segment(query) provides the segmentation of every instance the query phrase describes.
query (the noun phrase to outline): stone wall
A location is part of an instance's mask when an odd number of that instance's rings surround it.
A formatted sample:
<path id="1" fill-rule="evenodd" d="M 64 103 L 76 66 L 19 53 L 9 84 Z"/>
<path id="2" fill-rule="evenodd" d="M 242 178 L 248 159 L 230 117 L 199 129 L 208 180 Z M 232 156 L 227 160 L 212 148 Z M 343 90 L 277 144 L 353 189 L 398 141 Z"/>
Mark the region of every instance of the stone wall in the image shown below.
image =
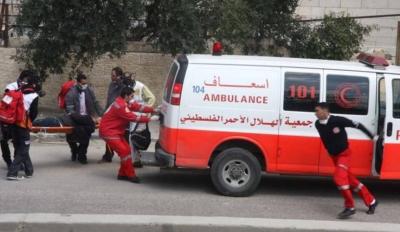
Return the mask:
<path id="1" fill-rule="evenodd" d="M 331 12 L 337 12 L 335 13 L 344 12 L 350 14 L 350 16 L 366 16 L 375 15 L 396 14 L 400 14 L 400 0 L 299 0 L 299 6 L 296 11 L 302 18 L 307 19 L 323 18 L 324 14 L 328 14 Z M 358 19 L 363 25 L 374 25 L 378 26 L 379 30 L 375 30 L 371 32 L 370 36 L 366 38 L 363 49 L 365 51 L 371 50 L 376 48 L 383 49 L 385 52 L 395 57 L 396 49 L 397 27 L 400 17 L 387 17 L 385 18 L 378 18 Z"/>
<path id="2" fill-rule="evenodd" d="M 119 65 L 124 71 L 135 72 L 137 73 L 137 79 L 146 84 L 153 92 L 156 96 L 159 104 L 161 98 L 164 81 L 172 61 L 172 57 L 167 55 L 163 55 L 155 53 L 140 53 L 128 52 L 127 54 L 118 59 L 116 58 L 112 59 L 105 56 L 96 62 L 92 70 L 83 70 L 88 77 L 90 82 L 95 90 L 96 95 L 102 106 L 104 106 L 106 100 L 107 88 L 110 81 L 110 76 L 112 68 Z M 56 113 L 61 113 L 62 111 L 58 110 L 57 101 L 57 95 L 61 85 L 69 78 L 67 74 L 62 75 L 51 75 L 45 82 L 43 87 L 47 94 L 46 96 L 40 99 L 40 109 L 45 112 Z M 3 90 L 6 84 L 15 81 L 23 67 L 10 58 L 15 54 L 15 48 L 0 48 L 0 86 Z"/>

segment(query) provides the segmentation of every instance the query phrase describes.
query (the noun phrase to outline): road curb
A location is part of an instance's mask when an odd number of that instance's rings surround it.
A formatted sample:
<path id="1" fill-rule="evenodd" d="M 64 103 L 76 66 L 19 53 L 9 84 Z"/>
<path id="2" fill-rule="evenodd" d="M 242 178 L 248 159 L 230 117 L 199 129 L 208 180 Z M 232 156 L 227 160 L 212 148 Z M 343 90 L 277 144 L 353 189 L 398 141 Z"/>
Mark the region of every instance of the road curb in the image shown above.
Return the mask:
<path id="1" fill-rule="evenodd" d="M 143 232 L 152 231 L 168 232 L 181 231 L 205 232 L 212 231 L 246 231 L 250 232 L 255 231 L 347 231 L 367 231 L 396 232 L 400 231 L 400 224 L 388 223 L 376 223 L 341 221 L 296 220 L 288 219 L 241 218 L 231 217 L 207 217 L 185 216 L 138 215 L 106 215 L 66 214 L 0 214 L 0 231 L 3 232 L 15 231 L 22 232 L 28 231 L 33 232 L 37 231 L 44 232 L 51 231 L 64 232 L 78 232 L 82 231 L 89 232 L 100 232 L 111 231 L 115 232 L 130 231 L 139 231 Z"/>

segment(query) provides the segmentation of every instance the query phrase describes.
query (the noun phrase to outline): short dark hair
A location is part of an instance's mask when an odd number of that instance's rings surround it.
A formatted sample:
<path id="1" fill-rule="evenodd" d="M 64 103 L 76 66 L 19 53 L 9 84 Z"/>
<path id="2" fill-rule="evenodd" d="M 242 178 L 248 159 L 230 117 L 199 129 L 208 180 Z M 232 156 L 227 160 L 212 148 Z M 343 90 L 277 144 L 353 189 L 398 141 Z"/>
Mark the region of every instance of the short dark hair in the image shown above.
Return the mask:
<path id="1" fill-rule="evenodd" d="M 122 98 L 126 98 L 125 97 L 130 95 L 134 93 L 134 90 L 132 88 L 128 87 L 124 87 L 121 91 L 120 95 Z"/>
<path id="2" fill-rule="evenodd" d="M 330 111 L 330 108 L 328 103 L 326 102 L 320 102 L 316 104 L 315 107 L 318 107 L 322 109 Z"/>
<path id="3" fill-rule="evenodd" d="M 78 73 L 77 77 L 76 78 L 77 82 L 80 83 L 82 79 L 83 80 L 87 80 L 86 74 L 85 76 L 83 73 Z"/>
<path id="4" fill-rule="evenodd" d="M 21 80 L 25 78 L 31 79 L 35 79 L 38 78 L 37 73 L 32 70 L 23 70 L 20 74 L 18 78 L 18 80 Z"/>
<path id="5" fill-rule="evenodd" d="M 115 71 L 116 75 L 119 76 L 123 76 L 123 72 L 122 68 L 121 68 L 117 66 L 118 67 L 115 67 L 111 70 L 114 71 Z"/>

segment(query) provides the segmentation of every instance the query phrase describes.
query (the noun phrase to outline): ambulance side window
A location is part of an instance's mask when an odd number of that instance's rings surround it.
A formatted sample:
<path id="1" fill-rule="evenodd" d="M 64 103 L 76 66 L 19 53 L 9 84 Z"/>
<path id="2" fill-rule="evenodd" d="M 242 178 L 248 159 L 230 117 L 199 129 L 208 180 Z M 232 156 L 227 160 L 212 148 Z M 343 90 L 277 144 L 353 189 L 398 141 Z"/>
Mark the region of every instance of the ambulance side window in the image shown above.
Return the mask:
<path id="1" fill-rule="evenodd" d="M 397 80 L 393 80 L 392 86 L 393 90 L 393 117 L 396 118 L 400 118 L 400 80 L 396 79 Z"/>
<path id="2" fill-rule="evenodd" d="M 362 115 L 368 115 L 369 95 L 369 79 L 366 77 L 355 76 L 337 75 L 327 75 L 327 94 L 326 99 L 330 106 L 330 111 L 333 113 L 345 114 Z"/>
<path id="3" fill-rule="evenodd" d="M 313 73 L 305 73 L 285 72 L 284 95 L 284 110 L 289 111 L 294 111 L 313 112 L 315 104 L 319 102 L 320 94 L 320 75 Z"/>

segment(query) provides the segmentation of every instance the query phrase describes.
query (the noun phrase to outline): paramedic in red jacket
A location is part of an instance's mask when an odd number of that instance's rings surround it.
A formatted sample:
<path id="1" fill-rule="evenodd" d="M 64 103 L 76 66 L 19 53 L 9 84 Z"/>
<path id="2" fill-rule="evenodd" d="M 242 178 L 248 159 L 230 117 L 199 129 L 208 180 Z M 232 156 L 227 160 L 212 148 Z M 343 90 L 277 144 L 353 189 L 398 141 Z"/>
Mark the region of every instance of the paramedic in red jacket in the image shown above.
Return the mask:
<path id="1" fill-rule="evenodd" d="M 130 122 L 149 122 L 150 118 L 143 114 L 144 115 L 137 114 L 131 111 L 137 111 L 145 113 L 150 113 L 154 112 L 152 107 L 142 105 L 135 102 L 131 104 L 128 103 L 134 98 L 134 91 L 128 87 L 124 87 L 121 91 L 120 95 L 109 107 L 104 114 L 100 122 L 99 131 L 100 136 L 104 139 L 107 144 L 112 150 L 117 152 L 121 160 L 121 164 L 118 176 L 118 180 L 124 180 L 136 183 L 139 183 L 139 179 L 136 175 L 132 164 L 131 149 L 128 142 L 124 137 L 125 131 Z"/>

